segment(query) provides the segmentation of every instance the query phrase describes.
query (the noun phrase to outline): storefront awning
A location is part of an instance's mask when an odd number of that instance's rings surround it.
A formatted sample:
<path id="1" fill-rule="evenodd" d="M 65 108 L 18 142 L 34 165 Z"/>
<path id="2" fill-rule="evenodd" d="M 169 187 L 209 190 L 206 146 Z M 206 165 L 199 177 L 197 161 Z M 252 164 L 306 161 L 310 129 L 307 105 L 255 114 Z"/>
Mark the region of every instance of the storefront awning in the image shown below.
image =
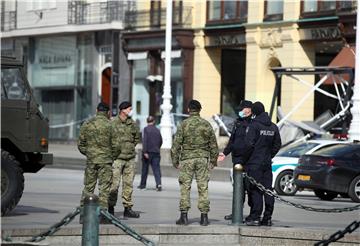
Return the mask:
<path id="1" fill-rule="evenodd" d="M 328 67 L 350 67 L 355 68 L 355 47 L 353 46 L 351 47 L 344 47 L 338 54 L 331 62 Z M 324 83 L 326 85 L 333 84 L 333 80 L 332 78 L 328 78 Z M 342 78 L 347 81 L 350 79 L 348 74 L 343 74 Z M 340 83 L 339 79 L 336 77 L 333 79 L 337 82 L 335 83 Z"/>

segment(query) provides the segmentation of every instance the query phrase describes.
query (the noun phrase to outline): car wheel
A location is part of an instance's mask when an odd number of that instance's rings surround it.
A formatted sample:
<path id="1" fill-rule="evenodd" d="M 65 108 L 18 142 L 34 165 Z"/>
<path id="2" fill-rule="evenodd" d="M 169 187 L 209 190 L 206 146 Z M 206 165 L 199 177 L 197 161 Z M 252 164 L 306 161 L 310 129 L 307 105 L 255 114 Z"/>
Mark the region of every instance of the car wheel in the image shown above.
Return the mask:
<path id="1" fill-rule="evenodd" d="M 292 196 L 295 195 L 298 189 L 298 188 L 294 181 L 293 171 L 289 170 L 285 170 L 278 175 L 275 182 L 275 191 L 280 195 Z"/>
<path id="2" fill-rule="evenodd" d="M 360 176 L 358 176 L 354 178 L 350 185 L 348 195 L 349 193 L 350 198 L 355 202 L 360 203 Z"/>
<path id="3" fill-rule="evenodd" d="M 324 190 L 314 190 L 315 195 L 322 200 L 330 201 L 337 197 L 338 195 L 338 193 Z"/>

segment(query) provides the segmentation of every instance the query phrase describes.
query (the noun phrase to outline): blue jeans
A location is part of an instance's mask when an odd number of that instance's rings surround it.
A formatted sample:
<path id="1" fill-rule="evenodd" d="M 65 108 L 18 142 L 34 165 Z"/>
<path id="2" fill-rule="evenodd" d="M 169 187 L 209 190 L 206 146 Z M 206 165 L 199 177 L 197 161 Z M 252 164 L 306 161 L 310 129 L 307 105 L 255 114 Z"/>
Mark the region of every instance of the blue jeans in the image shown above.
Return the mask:
<path id="1" fill-rule="evenodd" d="M 156 186 L 157 188 L 160 184 L 161 186 L 161 177 L 160 162 L 161 156 L 160 158 L 160 153 L 153 153 L 149 152 L 149 157 L 148 159 L 142 158 L 142 171 L 141 178 L 140 187 L 145 188 L 149 169 L 149 165 L 151 165 L 153 173 L 155 178 Z"/>

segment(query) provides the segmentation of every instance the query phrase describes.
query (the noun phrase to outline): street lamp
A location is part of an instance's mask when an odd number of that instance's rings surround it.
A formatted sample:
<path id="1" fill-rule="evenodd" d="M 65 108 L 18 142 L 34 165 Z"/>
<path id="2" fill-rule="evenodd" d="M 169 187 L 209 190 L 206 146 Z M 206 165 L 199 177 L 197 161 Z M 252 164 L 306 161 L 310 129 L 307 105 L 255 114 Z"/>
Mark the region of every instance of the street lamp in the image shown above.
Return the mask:
<path id="1" fill-rule="evenodd" d="M 351 140 L 359 140 L 360 142 L 360 59 L 360 17 L 359 10 L 360 8 L 358 3 L 357 5 L 357 12 L 356 33 L 356 45 L 355 66 L 355 78 L 353 92 L 354 92 L 352 98 L 353 105 L 351 109 L 352 116 L 352 120 L 350 126 L 349 132 L 349 136 Z"/>
<path id="2" fill-rule="evenodd" d="M 166 20 L 166 24 L 165 57 L 165 68 L 163 94 L 162 96 L 163 100 L 163 104 L 161 105 L 162 115 L 160 125 L 160 129 L 163 140 L 162 149 L 170 149 L 172 144 L 172 126 L 171 117 L 170 113 L 172 108 L 171 101 L 172 96 L 171 95 L 171 86 L 170 82 L 171 74 L 171 53 L 172 31 L 172 0 L 167 0 Z"/>

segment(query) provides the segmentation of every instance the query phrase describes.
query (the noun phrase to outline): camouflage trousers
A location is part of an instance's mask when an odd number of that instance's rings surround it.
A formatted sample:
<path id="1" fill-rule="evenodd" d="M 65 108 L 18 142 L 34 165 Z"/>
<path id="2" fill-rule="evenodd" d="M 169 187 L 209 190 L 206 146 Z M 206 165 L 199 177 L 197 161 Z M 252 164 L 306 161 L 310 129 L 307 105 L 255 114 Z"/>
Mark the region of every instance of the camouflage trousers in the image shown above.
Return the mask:
<path id="1" fill-rule="evenodd" d="M 110 191 L 109 200 L 109 206 L 115 206 L 117 202 L 118 196 L 118 191 L 121 181 L 122 176 L 122 198 L 123 206 L 129 208 L 133 206 L 132 198 L 133 188 L 133 184 L 135 173 L 135 158 L 128 160 L 124 160 L 118 159 L 114 161 L 113 166 L 113 179 Z"/>
<path id="2" fill-rule="evenodd" d="M 198 208 L 201 213 L 208 213 L 210 209 L 210 202 L 208 198 L 208 183 L 210 179 L 210 170 L 207 158 L 194 158 L 180 161 L 180 167 L 179 180 L 181 197 L 180 200 L 180 211 L 187 211 L 191 208 L 190 197 L 191 186 L 194 175 L 197 183 L 198 191 Z"/>
<path id="3" fill-rule="evenodd" d="M 84 187 L 80 203 L 80 207 L 84 205 L 84 197 L 94 194 L 94 190 L 96 186 L 98 180 L 99 181 L 98 185 L 99 193 L 99 205 L 103 208 L 108 208 L 108 200 L 112 179 L 112 167 L 111 163 L 106 164 L 102 163 L 101 164 L 97 163 L 87 163 L 85 170 L 84 179 Z"/>

